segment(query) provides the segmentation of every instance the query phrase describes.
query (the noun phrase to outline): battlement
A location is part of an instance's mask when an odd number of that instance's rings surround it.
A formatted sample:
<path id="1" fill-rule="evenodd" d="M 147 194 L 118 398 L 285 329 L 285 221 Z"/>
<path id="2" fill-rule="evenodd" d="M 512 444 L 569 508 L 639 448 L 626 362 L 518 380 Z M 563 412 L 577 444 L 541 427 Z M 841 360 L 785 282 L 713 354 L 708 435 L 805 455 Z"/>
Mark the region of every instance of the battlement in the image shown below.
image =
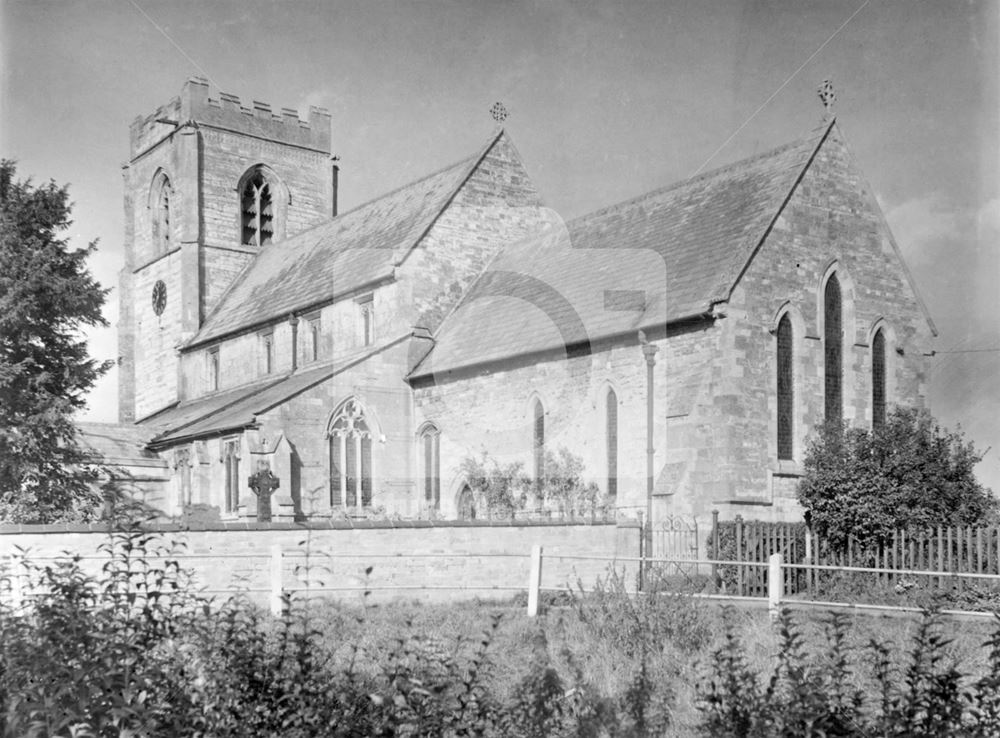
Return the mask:
<path id="1" fill-rule="evenodd" d="M 289 108 L 281 108 L 279 113 L 273 113 L 270 104 L 254 100 L 249 107 L 242 104 L 237 96 L 221 92 L 218 99 L 209 97 L 209 85 L 206 79 L 192 77 L 185 84 L 181 94 L 148 116 L 135 118 L 130 128 L 131 158 L 135 156 L 170 133 L 179 124 L 190 123 L 224 129 L 287 144 L 331 153 L 331 115 L 327 109 L 311 106 L 307 119 L 301 119 L 297 111 Z"/>

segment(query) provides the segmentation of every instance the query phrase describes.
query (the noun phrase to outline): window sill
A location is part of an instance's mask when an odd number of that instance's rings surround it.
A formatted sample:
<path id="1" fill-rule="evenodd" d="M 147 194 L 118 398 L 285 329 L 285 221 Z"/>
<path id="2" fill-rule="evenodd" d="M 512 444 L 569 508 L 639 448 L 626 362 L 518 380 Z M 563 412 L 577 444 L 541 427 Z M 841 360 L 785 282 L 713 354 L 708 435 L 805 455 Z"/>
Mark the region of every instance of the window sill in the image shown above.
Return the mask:
<path id="1" fill-rule="evenodd" d="M 772 464 L 772 473 L 777 476 L 798 477 L 804 476 L 804 472 L 802 466 L 795 460 L 780 459 Z"/>

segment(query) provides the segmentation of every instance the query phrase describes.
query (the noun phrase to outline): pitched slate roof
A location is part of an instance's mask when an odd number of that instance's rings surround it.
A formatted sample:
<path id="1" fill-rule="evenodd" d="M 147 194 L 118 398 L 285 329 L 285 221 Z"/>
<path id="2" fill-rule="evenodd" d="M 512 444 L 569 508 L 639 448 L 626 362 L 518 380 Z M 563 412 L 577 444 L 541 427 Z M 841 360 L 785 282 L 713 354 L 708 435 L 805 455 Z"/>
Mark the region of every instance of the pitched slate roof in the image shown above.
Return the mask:
<path id="1" fill-rule="evenodd" d="M 113 464 L 127 464 L 135 466 L 149 466 L 166 467 L 167 462 L 145 448 L 155 432 L 149 428 L 127 424 L 121 424 L 86 422 L 77 423 L 81 449 L 94 459 Z"/>
<path id="2" fill-rule="evenodd" d="M 434 348 L 411 374 L 412 379 L 505 359 L 689 318 L 709 312 L 715 303 L 727 300 L 739 277 L 829 131 L 833 122 L 804 138 L 768 152 L 578 218 L 563 225 L 555 219 L 542 234 L 505 248 L 437 331 Z"/>
<path id="3" fill-rule="evenodd" d="M 223 296 L 188 347 L 198 345 L 251 326 L 259 325 L 350 292 L 372 282 L 389 277 L 437 218 L 481 160 L 505 133 L 501 130 L 474 155 L 339 215 L 330 221 L 287 239 L 264 247 Z"/>
<path id="4" fill-rule="evenodd" d="M 363 362 L 373 355 L 386 350 L 408 337 L 398 337 L 332 361 L 323 362 L 314 367 L 229 391 L 192 400 L 165 411 L 149 420 L 156 423 L 161 432 L 150 441 L 151 448 L 167 446 L 181 440 L 233 431 L 254 425 L 257 416 L 351 367 Z"/>

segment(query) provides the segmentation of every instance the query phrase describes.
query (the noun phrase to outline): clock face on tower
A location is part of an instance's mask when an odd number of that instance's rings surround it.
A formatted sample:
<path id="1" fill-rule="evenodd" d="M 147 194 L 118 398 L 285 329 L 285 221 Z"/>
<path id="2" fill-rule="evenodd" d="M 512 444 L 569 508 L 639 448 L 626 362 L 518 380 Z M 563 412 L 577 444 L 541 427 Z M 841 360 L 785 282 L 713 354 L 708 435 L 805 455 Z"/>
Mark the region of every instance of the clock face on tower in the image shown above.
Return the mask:
<path id="1" fill-rule="evenodd" d="M 167 299 L 167 292 L 165 283 L 161 280 L 158 280 L 154 285 L 152 291 L 152 304 L 155 314 L 158 316 L 162 314 L 165 308 Z"/>

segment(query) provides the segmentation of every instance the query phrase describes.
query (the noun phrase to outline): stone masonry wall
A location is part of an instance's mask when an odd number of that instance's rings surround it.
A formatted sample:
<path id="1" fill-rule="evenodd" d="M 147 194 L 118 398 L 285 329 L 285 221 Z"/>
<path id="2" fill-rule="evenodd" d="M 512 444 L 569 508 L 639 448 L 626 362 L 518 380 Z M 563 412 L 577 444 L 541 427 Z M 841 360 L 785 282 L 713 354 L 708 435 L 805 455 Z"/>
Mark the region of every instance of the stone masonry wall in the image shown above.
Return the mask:
<path id="1" fill-rule="evenodd" d="M 842 287 L 844 326 L 844 419 L 856 427 L 871 427 L 871 337 L 876 323 L 881 321 L 890 335 L 887 345 L 888 403 L 921 407 L 926 405 L 927 371 L 926 353 L 930 348 L 932 333 L 908 280 L 879 209 L 835 126 L 727 305 L 723 344 L 730 371 L 740 379 L 718 398 L 732 403 L 731 426 L 734 439 L 718 460 L 733 469 L 734 488 L 728 498 L 735 503 L 726 515 L 738 513 L 744 503 L 755 506 L 743 515 L 758 518 L 801 512 L 793 496 L 810 436 L 824 421 L 822 294 L 823 278 L 835 269 Z M 790 310 L 793 328 L 794 384 L 794 461 L 777 461 L 776 338 L 777 319 L 783 309 Z M 766 474 L 747 475 L 737 470 L 766 469 Z"/>
<path id="2" fill-rule="evenodd" d="M 406 285 L 405 313 L 402 317 L 411 325 L 434 331 L 448 312 L 458 301 L 475 278 L 479 276 L 491 258 L 505 245 L 522 239 L 543 220 L 541 199 L 510 140 L 502 133 L 419 245 L 409 254 L 400 271 L 399 280 Z"/>
<path id="3" fill-rule="evenodd" d="M 611 559 L 638 557 L 639 529 L 611 524 L 563 524 L 433 523 L 426 521 L 403 523 L 365 521 L 331 523 L 324 525 L 228 525 L 209 529 L 182 531 L 178 526 L 159 526 L 165 537 L 187 544 L 180 559 L 181 565 L 193 571 L 196 584 L 206 587 L 209 595 L 245 587 L 252 598 L 264 604 L 268 598 L 271 548 L 276 545 L 283 550 L 282 587 L 301 590 L 311 580 L 314 587 L 340 588 L 315 595 L 359 603 L 365 588 L 372 591 L 371 599 L 381 600 L 422 598 L 451 600 L 481 597 L 504 599 L 528 588 L 531 545 L 543 546 L 542 588 L 566 588 L 582 581 L 587 587 L 606 574 Z M 108 537 L 98 526 L 0 526 L 0 559 L 5 560 L 20 547 L 28 549 L 28 559 L 44 564 L 43 557 L 58 557 L 69 551 L 86 557 L 80 565 L 97 575 L 103 562 L 97 549 Z M 618 571 L 635 572 L 633 561 L 616 565 Z M 593 560 L 559 560 L 559 556 L 593 556 Z M 439 589 L 380 589 L 394 587 L 426 586 Z M 307 561 L 315 567 L 310 577 L 305 571 Z M 367 566 L 373 567 L 370 576 L 363 573 Z"/>

